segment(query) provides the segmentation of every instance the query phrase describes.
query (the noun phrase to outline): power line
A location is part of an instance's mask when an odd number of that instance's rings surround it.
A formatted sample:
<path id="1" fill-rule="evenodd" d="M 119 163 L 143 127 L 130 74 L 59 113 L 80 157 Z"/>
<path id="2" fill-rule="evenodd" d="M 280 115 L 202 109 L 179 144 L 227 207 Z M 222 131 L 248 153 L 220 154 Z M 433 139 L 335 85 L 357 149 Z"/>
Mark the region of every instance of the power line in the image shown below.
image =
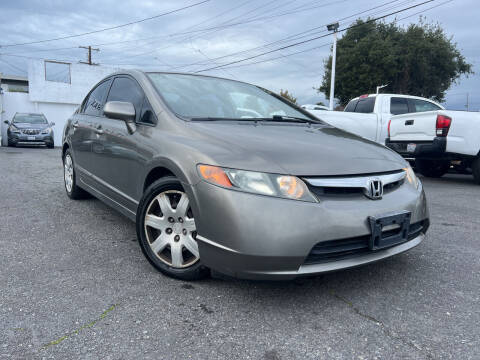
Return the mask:
<path id="1" fill-rule="evenodd" d="M 211 59 L 214 60 L 219 60 L 224 58 L 233 56 L 238 55 L 260 49 L 268 47 L 272 45 L 295 40 L 312 35 L 313 34 L 306 34 L 311 32 L 320 28 L 324 28 L 327 24 L 327 23 L 286 37 L 275 41 L 252 48 L 228 54 Z M 393 0 L 380 5 L 351 15 L 337 20 L 338 23 L 345 20 L 365 13 L 379 8 L 399 1 L 400 0 Z M 182 68 L 195 65 L 201 65 L 206 63 L 203 61 L 197 61 L 197 62 L 181 65 L 173 68 L 173 69 Z M 323 30 L 316 33 L 323 33 L 328 30 Z M 411 0 L 403 1 L 402 4 L 407 2 L 411 2 Z M 332 23 L 333 21 L 327 22 Z"/>
<path id="2" fill-rule="evenodd" d="M 182 11 L 192 7 L 197 6 L 210 1 L 211 0 L 204 0 L 181 8 L 179 8 L 150 17 L 115 26 L 105 28 L 87 32 L 83 33 L 65 36 L 54 38 L 42 40 L 20 43 L 1 45 L 0 44 L 0 48 L 5 47 L 9 47 L 35 44 L 48 42 L 67 39 L 77 37 L 88 35 L 92 34 L 106 31 L 120 28 L 139 23 L 154 19 L 174 13 Z"/>
<path id="3" fill-rule="evenodd" d="M 277 57 L 271 58 L 250 63 L 223 67 L 222 69 L 227 69 L 248 66 L 266 62 L 272 61 L 283 58 L 288 57 L 302 53 L 318 49 L 331 44 L 327 43 L 322 45 L 311 48 L 304 50 Z M 397 22 L 414 16 L 430 10 L 446 4 L 454 0 L 448 0 L 441 3 L 431 7 L 424 9 L 423 10 L 409 15 L 399 19 L 395 20 Z M 465 95 L 466 93 L 458 94 L 450 94 L 450 96 L 455 95 Z"/>
<path id="4" fill-rule="evenodd" d="M 296 46 L 310 42 L 325 37 L 330 36 L 330 34 L 326 34 L 319 36 L 315 37 L 295 43 L 291 44 L 259 54 L 225 64 L 213 67 L 200 70 L 194 71 L 194 73 L 198 73 L 216 69 L 221 67 L 230 65 L 242 62 L 265 55 L 271 53 L 279 51 Z M 428 0 L 423 2 L 385 15 L 372 19 L 365 21 L 365 23 L 373 22 L 408 10 L 431 2 L 436 0 Z M 348 30 L 355 27 L 357 27 L 360 25 L 353 25 L 339 30 L 337 31 L 342 32 Z"/>

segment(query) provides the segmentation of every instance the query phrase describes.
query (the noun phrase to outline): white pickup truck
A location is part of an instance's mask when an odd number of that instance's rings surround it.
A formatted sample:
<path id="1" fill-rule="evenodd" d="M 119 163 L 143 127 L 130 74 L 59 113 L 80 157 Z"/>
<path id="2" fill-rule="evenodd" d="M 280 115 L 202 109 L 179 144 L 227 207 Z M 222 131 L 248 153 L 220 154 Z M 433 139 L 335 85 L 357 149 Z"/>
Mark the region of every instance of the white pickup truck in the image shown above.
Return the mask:
<path id="1" fill-rule="evenodd" d="M 306 108 L 312 114 L 330 124 L 336 127 L 379 143 L 384 144 L 388 134 L 388 124 L 390 120 L 408 113 L 410 117 L 415 118 L 422 115 L 416 113 L 422 113 L 427 111 L 444 110 L 444 108 L 439 104 L 427 99 L 413 96 L 392 94 L 373 94 L 369 95 L 363 95 L 353 99 L 348 103 L 343 112 L 318 110 Z"/>
<path id="2" fill-rule="evenodd" d="M 476 182 L 480 184 L 480 113 L 461 111 L 438 110 L 425 112 L 421 114 L 408 114 L 392 117 L 389 127 L 389 137 L 385 144 L 406 158 L 415 158 L 416 170 L 425 176 L 432 177 L 440 177 L 446 173 L 452 164 L 467 172 L 471 171 Z"/>
<path id="3" fill-rule="evenodd" d="M 312 114 L 334 126 L 363 137 L 386 145 L 406 158 L 414 158 L 416 170 L 426 177 L 441 177 L 447 172 L 452 163 L 458 168 L 473 173 L 476 182 L 480 184 L 480 113 L 447 110 L 439 104 L 429 99 L 413 96 L 393 94 L 379 94 L 375 95 L 363 95 L 350 101 L 343 112 L 317 110 L 305 108 Z"/>

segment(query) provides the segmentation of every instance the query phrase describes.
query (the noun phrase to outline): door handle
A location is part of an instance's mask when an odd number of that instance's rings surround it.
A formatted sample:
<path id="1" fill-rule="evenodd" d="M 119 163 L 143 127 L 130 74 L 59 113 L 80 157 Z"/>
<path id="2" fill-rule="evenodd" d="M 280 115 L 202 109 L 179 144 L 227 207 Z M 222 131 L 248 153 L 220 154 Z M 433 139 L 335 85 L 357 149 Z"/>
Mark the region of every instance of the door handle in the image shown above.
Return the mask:
<path id="1" fill-rule="evenodd" d="M 74 127 L 72 128 L 78 128 L 79 126 L 78 121 L 75 121 L 72 126 Z"/>
<path id="2" fill-rule="evenodd" d="M 411 125 L 415 124 L 414 123 L 414 120 L 406 120 L 405 123 L 406 126 Z"/>

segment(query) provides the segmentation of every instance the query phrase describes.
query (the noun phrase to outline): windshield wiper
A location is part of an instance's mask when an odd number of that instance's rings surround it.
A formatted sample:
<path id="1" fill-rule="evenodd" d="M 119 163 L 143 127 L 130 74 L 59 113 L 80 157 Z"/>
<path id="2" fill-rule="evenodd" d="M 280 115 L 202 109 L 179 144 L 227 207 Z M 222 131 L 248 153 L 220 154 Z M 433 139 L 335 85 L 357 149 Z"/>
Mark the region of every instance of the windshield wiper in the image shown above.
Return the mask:
<path id="1" fill-rule="evenodd" d="M 322 122 L 317 120 L 291 116 L 275 115 L 271 117 L 245 117 L 239 118 L 217 117 L 201 117 L 191 118 L 192 121 L 248 121 L 259 122 L 263 121 L 270 122 L 282 122 L 299 123 L 318 124 L 322 124 Z"/>
<path id="2" fill-rule="evenodd" d="M 194 117 L 190 119 L 193 121 L 257 121 L 260 119 L 258 118 L 237 118 L 219 117 Z"/>
<path id="3" fill-rule="evenodd" d="M 316 120 L 298 117 L 293 116 L 281 115 L 275 115 L 270 118 L 263 119 L 261 120 L 272 121 L 278 121 L 289 122 L 302 123 L 317 124 L 321 124 L 321 122 Z"/>

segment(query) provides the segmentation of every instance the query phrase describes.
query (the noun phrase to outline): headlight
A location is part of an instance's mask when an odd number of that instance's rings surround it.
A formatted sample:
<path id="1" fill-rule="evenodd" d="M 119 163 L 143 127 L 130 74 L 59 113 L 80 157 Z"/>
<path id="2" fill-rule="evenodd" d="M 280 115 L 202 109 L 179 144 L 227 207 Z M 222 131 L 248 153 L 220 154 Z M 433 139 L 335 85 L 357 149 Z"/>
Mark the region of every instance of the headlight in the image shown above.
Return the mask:
<path id="1" fill-rule="evenodd" d="M 420 184 L 420 180 L 418 179 L 410 165 L 407 166 L 407 167 L 402 170 L 406 171 L 406 177 L 407 181 L 417 189 L 418 189 Z"/>
<path id="2" fill-rule="evenodd" d="M 223 168 L 207 165 L 198 165 L 198 170 L 201 178 L 210 183 L 226 188 L 235 189 L 251 193 L 284 198 L 313 202 L 319 202 L 311 193 L 303 181 L 295 176 L 271 174 L 265 173 Z"/>
<path id="3" fill-rule="evenodd" d="M 52 129 L 51 128 L 47 128 L 41 131 L 43 132 L 40 133 L 44 134 L 48 134 L 51 133 Z"/>
<path id="4" fill-rule="evenodd" d="M 10 131 L 13 133 L 21 133 L 21 130 L 17 128 L 12 125 L 10 128 Z"/>

